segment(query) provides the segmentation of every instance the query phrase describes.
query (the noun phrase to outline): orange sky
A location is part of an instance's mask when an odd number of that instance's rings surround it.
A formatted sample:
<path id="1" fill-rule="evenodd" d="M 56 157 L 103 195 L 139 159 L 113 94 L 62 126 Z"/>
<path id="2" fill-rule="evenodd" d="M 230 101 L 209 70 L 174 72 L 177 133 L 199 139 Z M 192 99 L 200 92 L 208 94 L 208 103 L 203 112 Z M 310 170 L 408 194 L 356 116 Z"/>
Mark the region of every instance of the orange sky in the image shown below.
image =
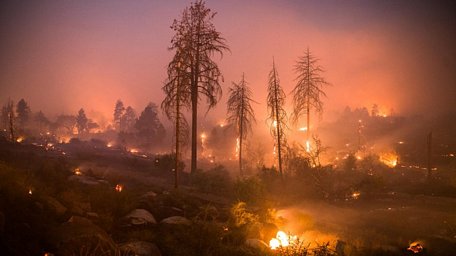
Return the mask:
<path id="1" fill-rule="evenodd" d="M 453 108 L 456 97 L 456 46 L 455 34 L 456 20 L 451 2 L 401 1 L 292 1 L 237 1 L 207 1 L 208 6 L 218 12 L 214 23 L 226 40 L 232 51 L 219 61 L 225 79 L 223 87 L 225 93 L 233 81 L 238 81 L 243 71 L 253 90 L 259 123 L 265 119 L 265 105 L 267 76 L 274 56 L 283 87 L 288 94 L 294 86 L 293 64 L 307 47 L 320 59 L 327 79 L 333 85 L 327 89 L 326 119 L 347 105 L 354 107 L 365 106 L 369 108 L 375 103 L 388 110 L 393 107 L 396 113 L 420 113 L 441 112 Z M 150 100 L 159 104 L 163 98 L 161 87 L 166 75 L 166 66 L 173 54 L 167 51 L 172 34 L 170 26 L 189 1 L 61 1 L 54 0 L 38 1 L 7 1 L 1 2 L 1 43 L 0 100 L 5 103 L 9 96 L 16 101 L 24 97 L 35 111 L 42 110 L 50 116 L 62 113 L 75 113 L 82 107 L 94 118 L 103 115 L 110 119 L 115 101 L 120 98 L 127 105 L 132 105 L 139 113 Z M 226 93 L 217 108 L 205 118 L 217 120 L 225 111 Z"/>

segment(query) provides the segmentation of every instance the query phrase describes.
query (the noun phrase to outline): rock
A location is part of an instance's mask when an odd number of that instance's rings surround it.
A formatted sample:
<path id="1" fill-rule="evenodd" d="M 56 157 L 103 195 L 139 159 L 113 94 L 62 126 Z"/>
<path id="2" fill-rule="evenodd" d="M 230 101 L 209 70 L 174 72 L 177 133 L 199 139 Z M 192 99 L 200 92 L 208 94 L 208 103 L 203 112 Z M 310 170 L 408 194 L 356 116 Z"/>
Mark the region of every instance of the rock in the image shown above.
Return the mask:
<path id="1" fill-rule="evenodd" d="M 130 242 L 120 245 L 121 252 L 122 251 L 123 251 L 127 253 L 133 253 L 134 255 L 141 256 L 161 256 L 161 253 L 158 247 L 154 244 L 149 242 L 141 241 L 133 241 L 135 242 Z"/>
<path id="2" fill-rule="evenodd" d="M 151 191 L 150 191 L 146 193 L 141 196 L 142 199 L 151 200 L 152 200 L 158 195 L 155 192 Z"/>
<path id="3" fill-rule="evenodd" d="M 128 220 L 129 224 L 136 225 L 140 225 L 155 224 L 157 223 L 153 215 L 148 211 L 144 209 L 136 209 L 132 211 L 127 215 L 124 218 Z"/>
<path id="4" fill-rule="evenodd" d="M 67 209 L 67 208 L 56 199 L 52 197 L 48 196 L 43 196 L 42 198 L 42 202 L 45 206 L 45 208 L 50 210 L 56 214 L 57 216 L 61 216 L 66 213 Z"/>
<path id="5" fill-rule="evenodd" d="M 246 245 L 261 251 L 267 251 L 269 250 L 269 246 L 263 241 L 258 239 L 247 239 L 245 242 Z"/>
<path id="6" fill-rule="evenodd" d="M 175 225 L 191 225 L 191 221 L 184 217 L 180 216 L 171 216 L 173 217 L 169 217 L 162 220 L 161 223 Z"/>
<path id="7" fill-rule="evenodd" d="M 93 212 L 87 212 L 86 214 L 88 218 L 94 219 L 98 219 L 99 217 L 99 215 L 97 213 Z"/>
<path id="8" fill-rule="evenodd" d="M 69 177 L 68 180 L 72 181 L 76 181 L 82 183 L 82 184 L 91 185 L 97 185 L 101 183 L 96 179 L 88 176 L 77 175 L 73 175 Z"/>
<path id="9" fill-rule="evenodd" d="M 106 254 L 110 255 L 109 253 L 113 254 L 116 250 L 116 245 L 105 231 L 86 218 L 78 216 L 71 216 L 68 221 L 51 230 L 47 243 L 57 250 L 54 254 L 59 255 L 99 255 Z"/>

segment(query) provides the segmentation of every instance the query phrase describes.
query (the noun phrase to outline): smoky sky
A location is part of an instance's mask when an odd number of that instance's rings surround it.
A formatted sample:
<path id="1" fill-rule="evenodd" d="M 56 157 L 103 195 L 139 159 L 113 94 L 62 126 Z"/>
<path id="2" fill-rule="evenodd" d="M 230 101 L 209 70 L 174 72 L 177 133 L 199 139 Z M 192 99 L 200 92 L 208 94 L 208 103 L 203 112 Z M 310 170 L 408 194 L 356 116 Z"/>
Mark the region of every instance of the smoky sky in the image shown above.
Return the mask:
<path id="1" fill-rule="evenodd" d="M 256 104 L 257 119 L 264 120 L 267 76 L 275 59 L 282 86 L 287 94 L 293 89 L 295 75 L 293 65 L 308 47 L 325 71 L 324 76 L 332 85 L 326 88 L 325 112 L 330 115 L 346 106 L 370 108 L 375 102 L 386 111 L 393 109 L 398 113 L 417 113 L 421 114 L 442 113 L 455 107 L 456 94 L 456 10 L 451 1 L 272 1 L 250 0 L 219 1 L 207 0 L 207 6 L 217 12 L 214 21 L 216 27 L 226 39 L 231 51 L 217 60 L 224 75 L 224 95 L 216 109 L 206 117 L 215 120 L 226 112 L 226 94 L 231 83 L 239 81 L 243 72 L 253 91 Z M 150 101 L 160 104 L 164 96 L 161 89 L 166 77 L 166 67 L 172 56 L 168 49 L 173 34 L 170 26 L 190 1 L 168 1 L 74 0 L 11 1 L 1 1 L 0 23 L 0 100 L 26 98 L 34 111 L 42 110 L 50 115 L 76 113 L 82 106 L 89 115 L 111 117 L 115 101 L 121 98 L 126 105 L 131 105 L 139 112 Z"/>

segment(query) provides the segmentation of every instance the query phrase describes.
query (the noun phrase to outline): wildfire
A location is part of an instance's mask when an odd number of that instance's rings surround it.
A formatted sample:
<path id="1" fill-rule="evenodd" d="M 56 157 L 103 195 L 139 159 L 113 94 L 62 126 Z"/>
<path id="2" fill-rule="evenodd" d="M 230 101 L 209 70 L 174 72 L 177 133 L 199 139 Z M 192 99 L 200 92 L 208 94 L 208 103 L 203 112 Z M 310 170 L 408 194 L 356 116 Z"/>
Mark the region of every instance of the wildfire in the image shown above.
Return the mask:
<path id="1" fill-rule="evenodd" d="M 307 127 L 302 127 L 298 129 L 300 130 L 298 131 L 303 131 L 301 132 L 307 131 Z"/>
<path id="2" fill-rule="evenodd" d="M 16 142 L 21 143 L 23 140 L 24 142 L 24 137 L 18 137 L 16 140 Z"/>
<path id="3" fill-rule="evenodd" d="M 118 192 L 122 192 L 123 188 L 123 185 L 118 184 L 115 186 L 115 190 Z"/>
<path id="4" fill-rule="evenodd" d="M 353 199 L 358 199 L 361 194 L 360 192 L 353 192 L 351 196 L 352 196 Z"/>
<path id="5" fill-rule="evenodd" d="M 424 248 L 422 244 L 418 241 L 414 241 L 416 242 L 411 243 L 409 247 L 408 246 L 407 250 L 412 252 L 416 254 L 422 252 Z"/>
<path id="6" fill-rule="evenodd" d="M 106 147 L 111 148 L 113 145 L 111 143 L 107 143 Z"/>
<path id="7" fill-rule="evenodd" d="M 287 247 L 291 245 L 289 244 L 292 244 L 297 241 L 297 236 L 288 235 L 283 231 L 278 231 L 275 238 L 272 238 L 269 243 L 270 248 L 273 250 L 275 250 L 281 247 Z"/>
<path id="8" fill-rule="evenodd" d="M 32 189 L 29 189 L 28 192 L 29 195 L 32 195 L 33 194 Z"/>
<path id="9" fill-rule="evenodd" d="M 129 149 L 129 152 L 132 153 L 137 153 L 140 151 L 137 149 L 131 148 L 133 149 Z"/>
<path id="10" fill-rule="evenodd" d="M 77 175 L 82 175 L 82 173 L 79 168 L 77 168 L 74 170 L 74 174 Z"/>
<path id="11" fill-rule="evenodd" d="M 309 152 L 311 151 L 311 147 L 310 142 L 309 140 L 306 140 L 306 152 L 310 153 Z"/>
<path id="12" fill-rule="evenodd" d="M 380 155 L 380 161 L 386 165 L 391 168 L 393 168 L 397 165 L 398 161 L 398 156 L 394 153 L 385 153 Z"/>

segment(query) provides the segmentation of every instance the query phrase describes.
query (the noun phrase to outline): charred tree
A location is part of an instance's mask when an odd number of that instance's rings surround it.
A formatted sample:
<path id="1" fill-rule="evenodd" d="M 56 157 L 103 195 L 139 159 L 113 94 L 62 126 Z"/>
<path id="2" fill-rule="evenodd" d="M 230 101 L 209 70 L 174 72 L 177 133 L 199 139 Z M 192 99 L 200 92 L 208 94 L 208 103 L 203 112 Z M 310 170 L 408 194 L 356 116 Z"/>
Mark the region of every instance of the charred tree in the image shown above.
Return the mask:
<path id="1" fill-rule="evenodd" d="M 317 64 L 318 60 L 310 52 L 308 48 L 304 56 L 300 57 L 295 65 L 295 71 L 297 75 L 296 79 L 297 83 L 295 87 L 292 91 L 293 97 L 293 106 L 292 119 L 295 124 L 298 122 L 301 117 L 305 115 L 307 119 L 306 126 L 306 151 L 310 151 L 310 115 L 312 110 L 319 114 L 321 114 L 323 110 L 323 104 L 322 97 L 326 97 L 323 87 L 330 84 L 322 77 L 323 70 L 322 67 Z"/>
<path id="2" fill-rule="evenodd" d="M 175 20 L 171 27 L 174 30 L 175 34 L 171 41 L 171 45 L 170 50 L 176 51 L 176 55 L 180 55 L 184 57 L 180 75 L 187 78 L 182 80 L 189 84 L 190 92 L 190 98 L 192 115 L 191 168 L 191 173 L 195 172 L 197 168 L 197 123 L 198 105 L 201 95 L 206 97 L 208 105 L 208 110 L 215 107 L 221 97 L 222 91 L 220 84 L 222 77 L 221 71 L 212 58 L 217 52 L 222 57 L 224 52 L 229 50 L 224 39 L 216 29 L 212 21 L 216 13 L 207 8 L 204 1 L 198 0 L 184 10 L 180 20 Z"/>
<path id="3" fill-rule="evenodd" d="M 268 94 L 267 98 L 268 118 L 270 125 L 269 125 L 271 134 L 274 139 L 274 143 L 276 147 L 277 151 L 279 172 L 283 179 L 282 158 L 282 154 L 287 143 L 284 131 L 287 127 L 287 117 L 286 112 L 284 108 L 285 102 L 285 94 L 283 90 L 280 85 L 280 82 L 276 68 L 274 60 L 272 69 L 269 74 L 268 81 Z"/>
<path id="4" fill-rule="evenodd" d="M 190 99 L 191 92 L 190 87 L 189 77 L 185 71 L 185 64 L 182 52 L 178 51 L 171 62 L 168 66 L 168 77 L 166 82 L 162 89 L 166 95 L 161 104 L 161 107 L 168 119 L 173 122 L 175 131 L 174 134 L 175 165 L 174 172 L 174 186 L 177 190 L 179 182 L 179 173 L 181 154 L 182 147 L 188 144 L 188 139 L 189 127 L 182 111 L 185 109 L 189 109 L 191 104 Z"/>
<path id="5" fill-rule="evenodd" d="M 240 175 L 243 176 L 242 159 L 242 150 L 243 140 L 246 139 L 248 133 L 252 130 L 251 126 L 255 119 L 253 109 L 251 105 L 252 99 L 252 93 L 248 86 L 243 74 L 240 83 L 232 83 L 233 87 L 229 88 L 229 97 L 227 103 L 227 122 L 233 125 L 236 129 L 239 141 L 239 167 Z"/>

